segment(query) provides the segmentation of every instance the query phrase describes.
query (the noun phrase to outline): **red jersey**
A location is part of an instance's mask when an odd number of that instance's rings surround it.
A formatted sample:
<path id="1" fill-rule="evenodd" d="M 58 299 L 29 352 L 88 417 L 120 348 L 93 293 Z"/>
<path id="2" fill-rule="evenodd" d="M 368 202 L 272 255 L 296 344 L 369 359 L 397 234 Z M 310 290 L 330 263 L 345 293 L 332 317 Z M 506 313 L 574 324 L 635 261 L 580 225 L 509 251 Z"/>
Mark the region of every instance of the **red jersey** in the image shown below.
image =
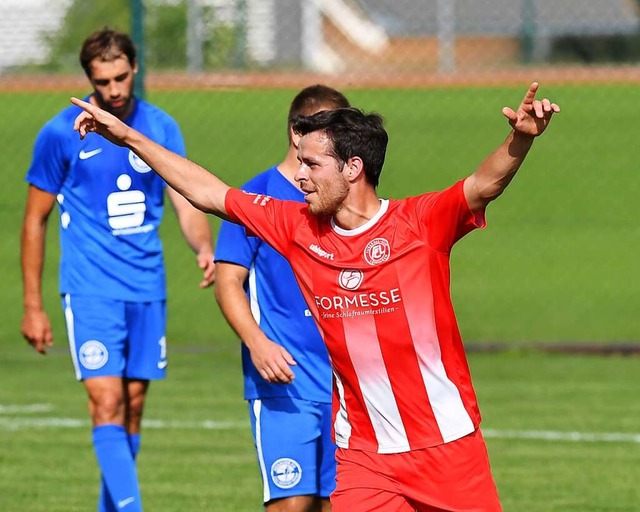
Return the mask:
<path id="1" fill-rule="evenodd" d="M 433 446 L 452 441 L 473 432 L 480 424 L 480 414 L 450 296 L 450 251 L 454 243 L 470 231 L 485 224 L 484 213 L 473 214 L 466 203 L 461 181 L 447 189 L 401 200 L 382 200 L 379 212 L 363 226 L 353 230 L 340 229 L 329 218 L 311 215 L 306 205 L 232 189 L 226 195 L 225 206 L 231 220 L 240 223 L 271 245 L 289 261 L 326 344 L 334 371 L 334 428 L 336 444 L 340 447 L 385 453 L 396 453 Z"/>

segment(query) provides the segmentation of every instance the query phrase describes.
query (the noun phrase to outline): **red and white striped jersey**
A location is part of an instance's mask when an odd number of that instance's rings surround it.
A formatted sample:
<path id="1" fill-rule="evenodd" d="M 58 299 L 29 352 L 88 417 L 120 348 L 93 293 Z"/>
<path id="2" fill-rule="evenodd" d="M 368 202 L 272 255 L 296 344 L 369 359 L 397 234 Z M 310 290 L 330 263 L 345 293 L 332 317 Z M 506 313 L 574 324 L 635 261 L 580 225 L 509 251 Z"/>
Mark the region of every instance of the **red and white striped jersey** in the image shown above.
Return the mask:
<path id="1" fill-rule="evenodd" d="M 226 209 L 232 220 L 246 226 L 249 231 L 265 240 L 289 260 L 308 304 L 324 338 L 334 370 L 334 429 L 336 442 L 339 447 L 386 453 L 396 453 L 450 442 L 474 431 L 480 423 L 480 414 L 450 296 L 450 251 L 454 243 L 470 231 L 485 224 L 484 213 L 473 215 L 466 202 L 461 181 L 446 190 L 398 200 L 382 200 L 378 214 L 364 225 L 354 230 L 342 230 L 329 219 L 310 214 L 307 206 L 231 189 L 226 196 Z"/>

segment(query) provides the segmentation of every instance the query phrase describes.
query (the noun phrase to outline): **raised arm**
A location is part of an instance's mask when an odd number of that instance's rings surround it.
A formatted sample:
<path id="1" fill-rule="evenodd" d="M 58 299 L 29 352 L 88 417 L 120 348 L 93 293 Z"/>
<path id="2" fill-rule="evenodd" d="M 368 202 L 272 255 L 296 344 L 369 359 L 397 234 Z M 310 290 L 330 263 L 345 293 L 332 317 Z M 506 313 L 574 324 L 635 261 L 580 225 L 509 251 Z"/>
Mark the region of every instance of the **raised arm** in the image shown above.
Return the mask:
<path id="1" fill-rule="evenodd" d="M 506 106 L 502 111 L 513 129 L 504 142 L 484 160 L 472 175 L 465 180 L 464 187 L 465 196 L 472 211 L 476 212 L 485 208 L 487 204 L 498 197 L 509 184 L 522 164 L 532 145 L 535 138 L 543 133 L 548 125 L 553 114 L 560 111 L 559 106 L 546 99 L 536 100 L 535 96 L 539 86 L 535 81 L 526 93 L 522 102 L 516 111 Z"/>
<path id="2" fill-rule="evenodd" d="M 226 217 L 226 212 L 224 204 L 226 194 L 230 187 L 204 168 L 185 158 L 170 151 L 149 139 L 139 132 L 125 124 L 116 117 L 98 107 L 77 98 L 71 98 L 71 102 L 84 110 L 75 120 L 74 129 L 79 132 L 81 138 L 85 137 L 87 133 L 92 132 L 98 133 L 115 144 L 129 148 L 141 158 L 174 189 L 200 210 L 222 217 Z"/>

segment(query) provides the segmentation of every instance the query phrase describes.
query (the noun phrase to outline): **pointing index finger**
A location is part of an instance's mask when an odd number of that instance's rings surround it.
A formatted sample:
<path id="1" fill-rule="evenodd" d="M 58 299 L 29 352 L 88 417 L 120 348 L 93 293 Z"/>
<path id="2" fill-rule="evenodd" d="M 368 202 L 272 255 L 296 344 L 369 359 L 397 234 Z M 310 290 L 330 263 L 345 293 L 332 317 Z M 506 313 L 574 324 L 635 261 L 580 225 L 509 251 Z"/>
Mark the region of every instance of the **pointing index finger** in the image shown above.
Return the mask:
<path id="1" fill-rule="evenodd" d="M 536 93 L 539 87 L 539 83 L 537 82 L 533 82 L 526 93 L 523 100 L 523 104 L 532 104 L 535 98 Z"/>

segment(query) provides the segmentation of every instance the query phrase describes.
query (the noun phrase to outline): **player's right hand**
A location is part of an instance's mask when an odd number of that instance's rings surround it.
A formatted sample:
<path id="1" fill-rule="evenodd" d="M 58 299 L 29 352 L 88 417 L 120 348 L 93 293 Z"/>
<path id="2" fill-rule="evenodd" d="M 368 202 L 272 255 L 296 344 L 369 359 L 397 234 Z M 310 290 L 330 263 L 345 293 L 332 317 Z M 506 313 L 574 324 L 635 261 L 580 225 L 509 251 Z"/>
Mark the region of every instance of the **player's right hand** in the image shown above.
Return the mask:
<path id="1" fill-rule="evenodd" d="M 22 334 L 29 344 L 33 346 L 36 351 L 42 354 L 47 354 L 47 348 L 53 346 L 53 337 L 51 325 L 47 315 L 42 309 L 36 309 L 26 308 L 22 320 L 21 330 Z"/>
<path id="2" fill-rule="evenodd" d="M 78 132 L 82 140 L 90 132 L 96 132 L 115 144 L 122 146 L 129 130 L 128 126 L 115 116 L 93 104 L 71 96 L 71 102 L 84 110 L 76 118 L 74 122 L 74 130 Z"/>

